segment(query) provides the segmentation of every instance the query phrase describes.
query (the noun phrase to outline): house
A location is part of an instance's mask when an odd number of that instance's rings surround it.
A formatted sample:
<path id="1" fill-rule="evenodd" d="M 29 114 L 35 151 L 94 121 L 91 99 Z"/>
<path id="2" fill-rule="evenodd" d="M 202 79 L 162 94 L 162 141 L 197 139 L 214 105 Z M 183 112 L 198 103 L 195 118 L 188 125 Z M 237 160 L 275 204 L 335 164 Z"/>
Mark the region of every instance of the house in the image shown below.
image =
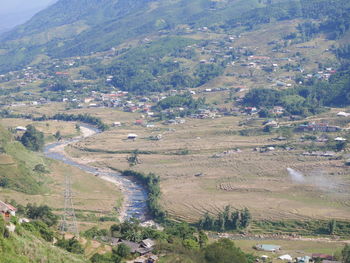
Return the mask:
<path id="1" fill-rule="evenodd" d="M 149 239 L 146 239 L 141 241 L 141 246 L 145 248 L 149 249 L 154 247 L 155 243 L 153 240 Z"/>
<path id="2" fill-rule="evenodd" d="M 296 260 L 297 263 L 309 263 L 311 259 L 311 257 L 307 256 L 303 256 L 305 257 L 297 257 Z"/>
<path id="3" fill-rule="evenodd" d="M 324 132 L 336 132 L 341 130 L 341 128 L 337 126 L 329 126 L 328 124 L 324 123 L 309 123 L 311 124 L 301 125 L 298 128 L 299 131 L 307 132 L 309 131 Z"/>
<path id="4" fill-rule="evenodd" d="M 14 129 L 17 131 L 27 131 L 27 128 L 22 126 L 18 126 Z"/>
<path id="5" fill-rule="evenodd" d="M 9 216 L 15 216 L 17 209 L 11 205 L 9 204 L 3 203 L 5 202 L 0 201 L 0 213 L 7 219 L 11 217 Z"/>
<path id="6" fill-rule="evenodd" d="M 135 140 L 138 136 L 139 135 L 133 134 L 128 134 L 128 137 L 127 138 L 131 140 Z"/>
<path id="7" fill-rule="evenodd" d="M 123 240 L 122 240 L 117 244 L 124 244 L 130 248 L 130 252 L 134 254 L 134 253 L 138 253 L 141 255 L 145 255 L 151 252 L 152 251 L 155 244 L 153 240 L 147 239 L 139 243 Z"/>
<path id="8" fill-rule="evenodd" d="M 266 128 L 266 125 L 268 127 L 275 128 L 279 128 L 279 126 L 278 122 L 277 122 L 274 120 L 270 120 L 264 123 Z"/>
<path id="9" fill-rule="evenodd" d="M 292 256 L 291 256 L 287 254 L 286 255 L 282 255 L 277 258 L 281 260 L 286 260 L 291 262 L 293 260 Z"/>
<path id="10" fill-rule="evenodd" d="M 337 113 L 337 116 L 340 117 L 349 117 L 350 115 L 350 113 L 342 112 Z"/>
<path id="11" fill-rule="evenodd" d="M 315 253 L 313 254 L 312 255 L 312 259 L 315 260 L 319 259 L 324 260 L 330 260 L 330 261 L 334 259 L 334 257 L 330 255 L 327 254 Z"/>
<path id="12" fill-rule="evenodd" d="M 113 125 L 113 127 L 121 127 L 122 126 L 121 122 L 114 122 Z"/>
<path id="13" fill-rule="evenodd" d="M 257 250 L 269 252 L 275 252 L 280 250 L 281 248 L 281 246 L 274 245 L 264 244 L 259 244 L 254 247 Z"/>
<path id="14" fill-rule="evenodd" d="M 142 120 L 136 120 L 135 123 L 135 125 L 143 125 L 144 123 L 144 121 Z"/>
<path id="15" fill-rule="evenodd" d="M 154 263 L 158 261 L 158 256 L 154 255 L 152 255 L 147 259 L 146 263 Z"/>
<path id="16" fill-rule="evenodd" d="M 252 114 L 256 114 L 258 111 L 256 107 L 245 107 L 244 110 L 245 112 L 252 115 Z"/>
<path id="17" fill-rule="evenodd" d="M 333 140 L 340 142 L 346 141 L 346 139 L 342 137 L 338 137 Z"/>

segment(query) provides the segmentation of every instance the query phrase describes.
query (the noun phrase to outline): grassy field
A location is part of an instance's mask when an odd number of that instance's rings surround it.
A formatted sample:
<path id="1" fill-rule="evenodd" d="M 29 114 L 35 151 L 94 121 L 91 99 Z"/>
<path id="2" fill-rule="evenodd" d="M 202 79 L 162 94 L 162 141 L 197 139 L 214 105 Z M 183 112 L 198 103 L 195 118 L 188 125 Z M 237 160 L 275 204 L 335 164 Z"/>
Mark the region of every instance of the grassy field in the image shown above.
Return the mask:
<path id="1" fill-rule="evenodd" d="M 132 168 L 138 171 L 147 172 L 153 172 L 161 176 L 162 203 L 171 216 L 192 222 L 198 219 L 204 212 L 208 211 L 215 214 L 228 205 L 239 209 L 247 207 L 252 211 L 254 218 L 274 220 L 279 219 L 324 219 L 335 218 L 347 220 L 350 218 L 349 199 L 349 181 L 348 172 L 342 160 L 332 160 L 322 157 L 301 157 L 302 149 L 286 150 L 277 147 L 274 151 L 263 153 L 255 152 L 253 148 L 286 143 L 272 141 L 278 134 L 270 134 L 255 136 L 239 136 L 239 130 L 255 127 L 262 127 L 261 121 L 249 121 L 241 127 L 244 117 L 226 117 L 221 119 L 199 120 L 188 119 L 185 125 L 169 126 L 158 124 L 156 128 L 149 129 L 133 125 L 119 128 L 115 128 L 79 143 L 66 150 L 75 157 L 82 157 L 87 161 L 97 166 L 107 166 L 117 169 L 128 169 L 129 165 L 126 159 L 131 151 L 137 149 L 149 154 L 140 154 L 141 163 Z M 288 167 L 301 171 L 308 179 L 306 184 L 299 184 L 292 181 L 287 171 Z M 139 135 L 137 141 L 130 141 L 126 139 L 128 133 L 135 133 Z M 238 152 L 234 151 L 219 158 L 213 156 L 238 147 Z M 297 144 L 300 135 L 295 135 L 287 142 Z M 148 138 L 162 133 L 162 140 L 154 141 Z M 331 182 L 332 187 L 326 187 Z M 202 173 L 201 177 L 194 176 Z"/>
<path id="2" fill-rule="evenodd" d="M 281 262 L 281 260 L 277 260 L 278 256 L 288 254 L 293 257 L 299 257 L 307 255 L 311 256 L 311 254 L 316 253 L 322 253 L 332 255 L 340 253 L 340 252 L 344 245 L 344 243 L 340 242 L 335 242 L 313 241 L 301 241 L 297 240 L 289 241 L 278 241 L 274 240 L 256 241 L 238 240 L 234 240 L 235 244 L 242 249 L 245 253 L 251 253 L 258 256 L 266 255 L 269 256 L 273 263 L 277 262 Z M 277 253 L 273 253 L 257 251 L 252 247 L 258 244 L 272 244 L 281 246 L 281 250 Z"/>
<path id="3" fill-rule="evenodd" d="M 332 255 L 339 255 L 341 250 L 345 246 L 343 242 L 312 241 L 290 240 L 280 241 L 282 240 L 266 240 L 262 241 L 246 240 L 233 240 L 236 246 L 242 249 L 246 253 L 252 254 L 258 257 L 260 257 L 264 255 L 268 256 L 272 263 L 283 262 L 277 258 L 280 256 L 287 254 L 291 255 L 293 258 L 308 255 L 310 256 L 314 253 L 322 253 Z M 192 261 L 189 255 L 168 255 L 160 259 L 160 262 L 164 263 L 185 262 L 191 263 Z M 272 253 L 268 252 L 258 251 L 253 248 L 256 244 L 270 244 L 277 245 L 281 246 L 281 250 L 276 253 Z"/>

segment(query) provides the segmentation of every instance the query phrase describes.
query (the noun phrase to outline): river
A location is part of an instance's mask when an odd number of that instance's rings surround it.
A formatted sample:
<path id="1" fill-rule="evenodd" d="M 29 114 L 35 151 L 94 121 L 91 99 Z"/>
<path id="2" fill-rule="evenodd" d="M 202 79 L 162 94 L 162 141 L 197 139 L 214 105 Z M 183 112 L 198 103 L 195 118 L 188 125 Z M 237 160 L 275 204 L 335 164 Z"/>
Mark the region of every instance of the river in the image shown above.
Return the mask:
<path id="1" fill-rule="evenodd" d="M 64 147 L 70 144 L 78 142 L 96 134 L 101 132 L 98 129 L 84 124 L 80 126 L 83 131 L 83 136 L 68 140 L 64 140 L 46 145 L 44 149 L 44 153 L 46 157 L 54 159 L 78 168 L 86 172 L 99 176 L 100 178 L 120 186 L 124 196 L 123 205 L 121 210 L 120 219 L 122 221 L 133 217 L 142 221 L 146 220 L 148 212 L 147 201 L 148 194 L 146 189 L 140 184 L 123 176 L 119 173 L 108 169 L 103 170 L 98 168 L 81 163 L 76 159 L 71 158 L 66 154 L 64 152 Z M 74 183 L 74 177 L 72 179 Z"/>

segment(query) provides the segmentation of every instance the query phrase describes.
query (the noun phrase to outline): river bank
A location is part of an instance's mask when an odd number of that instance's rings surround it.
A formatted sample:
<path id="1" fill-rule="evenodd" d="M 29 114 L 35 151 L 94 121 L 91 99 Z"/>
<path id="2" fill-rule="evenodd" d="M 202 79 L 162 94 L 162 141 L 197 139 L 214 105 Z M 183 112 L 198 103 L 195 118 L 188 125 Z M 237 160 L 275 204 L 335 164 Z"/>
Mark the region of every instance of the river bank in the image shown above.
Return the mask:
<path id="1" fill-rule="evenodd" d="M 85 125 L 80 126 L 81 136 L 69 140 L 65 140 L 46 145 L 44 152 L 46 157 L 61 161 L 69 165 L 77 167 L 84 171 L 95 175 L 96 176 L 117 186 L 123 194 L 124 198 L 121 206 L 119 210 L 119 220 L 122 222 L 129 218 L 134 217 L 142 221 L 146 220 L 148 211 L 147 206 L 147 199 L 148 195 L 147 190 L 136 182 L 124 177 L 119 173 L 111 170 L 108 168 L 103 169 L 94 167 L 89 165 L 93 160 L 80 158 L 74 158 L 68 155 L 64 150 L 67 145 L 75 143 L 95 135 L 100 132 L 100 131 L 92 127 Z"/>

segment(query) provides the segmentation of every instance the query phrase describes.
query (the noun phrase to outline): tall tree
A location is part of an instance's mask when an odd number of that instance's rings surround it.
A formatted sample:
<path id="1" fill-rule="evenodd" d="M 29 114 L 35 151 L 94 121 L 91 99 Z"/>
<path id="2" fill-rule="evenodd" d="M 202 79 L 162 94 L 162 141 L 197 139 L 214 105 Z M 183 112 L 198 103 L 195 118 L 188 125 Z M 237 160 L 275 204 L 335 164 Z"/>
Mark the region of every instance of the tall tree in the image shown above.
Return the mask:
<path id="1" fill-rule="evenodd" d="M 241 226 L 244 228 L 248 227 L 250 223 L 251 219 L 251 215 L 248 209 L 246 208 L 245 208 L 242 213 L 241 220 Z"/>
<path id="2" fill-rule="evenodd" d="M 350 245 L 348 244 L 346 244 L 342 251 L 342 262 L 345 263 L 350 263 Z"/>
<path id="3" fill-rule="evenodd" d="M 29 125 L 25 128 L 27 128 L 26 132 L 22 135 L 21 140 L 20 140 L 23 145 L 30 150 L 35 151 L 37 151 L 42 150 L 42 149 L 44 145 L 44 134 L 36 129 L 33 125 Z"/>

